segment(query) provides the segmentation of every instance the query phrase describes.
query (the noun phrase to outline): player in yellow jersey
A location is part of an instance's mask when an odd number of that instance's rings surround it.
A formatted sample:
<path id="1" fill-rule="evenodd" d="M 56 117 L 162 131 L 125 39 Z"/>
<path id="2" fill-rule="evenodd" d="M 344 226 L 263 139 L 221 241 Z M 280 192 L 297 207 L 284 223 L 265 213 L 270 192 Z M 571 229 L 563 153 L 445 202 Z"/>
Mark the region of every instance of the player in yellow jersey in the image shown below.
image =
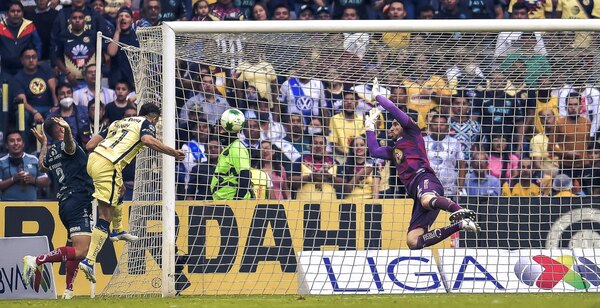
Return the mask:
<path id="1" fill-rule="evenodd" d="M 174 149 L 164 144 L 155 138 L 155 125 L 160 117 L 161 111 L 155 104 L 147 103 L 140 108 L 139 116 L 126 118 L 112 123 L 109 127 L 93 137 L 86 145 L 87 151 L 93 151 L 89 156 L 87 166 L 87 172 L 92 177 L 95 191 L 93 195 L 98 201 L 98 218 L 92 233 L 91 243 L 86 258 L 79 263 L 79 269 L 84 272 L 88 280 L 95 282 L 95 277 L 93 273 L 93 267 L 99 252 L 108 236 L 109 227 L 112 220 L 114 230 L 118 234 L 123 232 L 119 213 L 115 211 L 119 195 L 119 191 L 123 185 L 122 170 L 141 152 L 147 147 L 182 160 L 186 154 L 182 151 Z M 113 214 L 119 219 L 113 220 Z"/>

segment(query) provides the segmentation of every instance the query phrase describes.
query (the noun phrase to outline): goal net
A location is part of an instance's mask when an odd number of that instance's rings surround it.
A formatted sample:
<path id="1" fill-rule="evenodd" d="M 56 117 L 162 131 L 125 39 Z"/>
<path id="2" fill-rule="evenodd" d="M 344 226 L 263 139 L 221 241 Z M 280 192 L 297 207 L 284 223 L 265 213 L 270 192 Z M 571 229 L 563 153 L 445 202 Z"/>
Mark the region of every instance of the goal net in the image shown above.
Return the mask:
<path id="1" fill-rule="evenodd" d="M 161 106 L 164 115 L 158 132 L 163 141 L 186 151 L 186 160 L 176 163 L 149 149 L 137 157 L 134 200 L 130 208 L 130 232 L 141 237 L 138 242 L 126 246 L 104 295 L 189 295 L 335 293 L 538 291 L 555 290 L 557 284 L 567 291 L 591 290 L 600 284 L 594 253 L 599 237 L 597 145 L 599 90 L 598 26 L 587 21 L 548 21 L 409 21 L 405 23 L 337 21 L 328 23 L 275 22 L 169 23 L 161 28 L 137 28 L 140 48 L 122 46 L 130 57 L 140 104 L 151 102 Z M 462 206 L 476 211 L 482 232 L 476 234 L 461 232 L 421 252 L 407 251 L 407 232 L 411 223 L 413 202 L 396 176 L 394 163 L 372 158 L 367 151 L 363 119 L 373 107 L 367 103 L 373 77 L 377 77 L 389 99 L 410 116 L 422 131 L 430 165 L 444 187 L 444 193 Z M 239 136 L 249 149 L 254 199 L 213 202 L 211 184 L 218 156 L 230 141 L 219 124 L 219 116 L 228 108 L 240 108 L 247 120 Z M 376 125 L 380 146 L 395 144 L 389 137 L 393 118 L 384 111 Z M 549 263 L 565 267 L 563 276 L 545 280 L 544 270 Z M 448 215 L 442 211 L 430 229 L 448 226 Z"/>

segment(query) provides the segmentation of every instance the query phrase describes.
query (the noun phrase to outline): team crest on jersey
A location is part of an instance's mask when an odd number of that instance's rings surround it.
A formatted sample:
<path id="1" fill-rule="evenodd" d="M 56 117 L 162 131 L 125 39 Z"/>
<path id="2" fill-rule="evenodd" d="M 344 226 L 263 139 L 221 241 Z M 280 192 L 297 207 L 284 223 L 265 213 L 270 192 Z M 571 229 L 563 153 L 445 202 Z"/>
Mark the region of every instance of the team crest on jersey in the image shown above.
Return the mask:
<path id="1" fill-rule="evenodd" d="M 83 38 L 83 42 L 85 43 L 89 43 L 90 42 L 90 38 L 86 36 L 84 37 Z"/>
<path id="2" fill-rule="evenodd" d="M 31 80 L 29 84 L 29 89 L 33 95 L 39 95 L 45 92 L 47 88 L 47 84 L 46 83 L 42 78 L 36 77 Z"/>
<path id="3" fill-rule="evenodd" d="M 310 97 L 304 96 L 300 96 L 302 97 L 297 97 L 295 100 L 295 104 L 298 109 L 301 110 L 309 110 L 313 108 L 313 99 Z"/>
<path id="4" fill-rule="evenodd" d="M 395 148 L 394 151 L 394 158 L 397 163 L 401 162 L 403 158 L 403 151 L 401 149 Z"/>

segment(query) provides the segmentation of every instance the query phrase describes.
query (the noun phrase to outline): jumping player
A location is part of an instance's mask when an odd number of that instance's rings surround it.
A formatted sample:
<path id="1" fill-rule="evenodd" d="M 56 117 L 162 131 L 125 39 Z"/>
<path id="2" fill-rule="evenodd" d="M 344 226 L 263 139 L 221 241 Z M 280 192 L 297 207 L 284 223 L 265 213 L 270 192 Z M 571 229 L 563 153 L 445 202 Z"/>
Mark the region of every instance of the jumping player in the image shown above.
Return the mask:
<path id="1" fill-rule="evenodd" d="M 478 232 L 480 228 L 475 221 L 476 215 L 474 211 L 462 208 L 456 203 L 445 197 L 443 187 L 430 166 L 421 132 L 418 126 L 410 117 L 387 98 L 379 94 L 379 87 L 377 79 L 374 79 L 371 100 L 390 113 L 394 119 L 391 127 L 388 132 L 390 138 L 395 139 L 395 147 L 379 146 L 375 131 L 375 124 L 381 111 L 375 106 L 365 120 L 365 125 L 369 152 L 372 157 L 393 161 L 396 165 L 397 175 L 405 187 L 408 195 L 414 200 L 412 214 L 407 236 L 407 244 L 410 249 L 421 249 L 435 244 L 447 238 L 459 230 Z M 440 229 L 429 230 L 439 213 L 440 209 L 451 213 L 450 218 L 451 225 Z"/>
<path id="2" fill-rule="evenodd" d="M 93 183 L 87 172 L 83 172 L 87 163 L 87 153 L 74 141 L 69 124 L 64 119 L 55 117 L 46 119 L 41 133 L 34 129 L 31 130 L 39 142 L 43 145 L 39 157 L 39 167 L 42 172 L 52 172 L 53 176 L 59 183 L 59 189 L 57 196 L 59 207 L 59 216 L 68 233 L 68 241 L 72 242 L 72 247 L 67 246 L 57 248 L 49 253 L 38 256 L 24 256 L 24 278 L 27 285 L 32 279 L 39 280 L 42 264 L 50 262 L 57 262 L 66 261 L 66 288 L 62 299 L 70 299 L 74 296 L 73 285 L 78 269 L 77 265 L 87 254 L 92 231 L 91 224 Z M 55 141 L 50 147 L 46 148 L 47 142 L 46 133 Z"/>
<path id="3" fill-rule="evenodd" d="M 79 263 L 79 269 L 84 272 L 88 280 L 95 282 L 95 277 L 93 273 L 93 267 L 99 252 L 108 236 L 109 227 L 112 220 L 113 228 L 110 237 L 119 240 L 131 241 L 138 238 L 125 232 L 122 228 L 120 209 L 117 205 L 120 190 L 123 185 L 122 170 L 141 152 L 147 147 L 157 151 L 174 157 L 179 160 L 183 159 L 185 155 L 183 151 L 174 149 L 164 144 L 155 138 L 155 126 L 161 114 L 160 108 L 152 103 L 144 103 L 139 111 L 139 116 L 125 118 L 112 123 L 109 127 L 93 137 L 86 145 L 87 150 L 93 151 L 88 158 L 87 170 L 93 181 L 95 191 L 93 195 L 98 201 L 98 219 L 92 233 L 90 248 L 85 259 Z"/>

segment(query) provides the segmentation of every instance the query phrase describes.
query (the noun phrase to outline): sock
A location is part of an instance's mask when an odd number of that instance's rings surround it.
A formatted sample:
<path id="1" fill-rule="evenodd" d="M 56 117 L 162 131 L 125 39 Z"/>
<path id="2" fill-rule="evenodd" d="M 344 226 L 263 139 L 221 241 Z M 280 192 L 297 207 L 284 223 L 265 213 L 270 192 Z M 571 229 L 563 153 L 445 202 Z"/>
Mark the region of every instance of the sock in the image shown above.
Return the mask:
<path id="1" fill-rule="evenodd" d="M 439 196 L 431 199 L 430 204 L 432 209 L 440 209 L 451 213 L 459 210 L 463 208 L 450 199 L 443 196 Z"/>
<path id="2" fill-rule="evenodd" d="M 91 266 L 93 265 L 99 252 L 108 236 L 108 232 L 110 225 L 108 221 L 101 219 L 97 220 L 96 225 L 92 231 L 90 246 L 86 258 Z"/>
<path id="3" fill-rule="evenodd" d="M 117 204 L 114 208 L 112 223 L 112 230 L 118 233 L 122 231 L 123 231 L 122 222 L 122 207 L 123 209 L 122 203 L 122 199 L 119 199 L 118 203 Z"/>
<path id="4" fill-rule="evenodd" d="M 440 229 L 435 229 L 424 234 L 419 236 L 416 249 L 420 249 L 431 246 L 438 243 L 443 240 L 449 237 L 460 230 L 460 222 L 451 225 Z"/>
<path id="5" fill-rule="evenodd" d="M 77 260 L 68 260 L 66 263 L 66 289 L 73 291 L 73 284 L 77 275 L 78 271 L 78 265 L 79 261 Z"/>
<path id="6" fill-rule="evenodd" d="M 56 249 L 40 256 L 36 257 L 36 264 L 39 265 L 50 262 L 60 262 L 70 260 L 75 260 L 75 249 L 72 247 L 60 247 Z"/>

